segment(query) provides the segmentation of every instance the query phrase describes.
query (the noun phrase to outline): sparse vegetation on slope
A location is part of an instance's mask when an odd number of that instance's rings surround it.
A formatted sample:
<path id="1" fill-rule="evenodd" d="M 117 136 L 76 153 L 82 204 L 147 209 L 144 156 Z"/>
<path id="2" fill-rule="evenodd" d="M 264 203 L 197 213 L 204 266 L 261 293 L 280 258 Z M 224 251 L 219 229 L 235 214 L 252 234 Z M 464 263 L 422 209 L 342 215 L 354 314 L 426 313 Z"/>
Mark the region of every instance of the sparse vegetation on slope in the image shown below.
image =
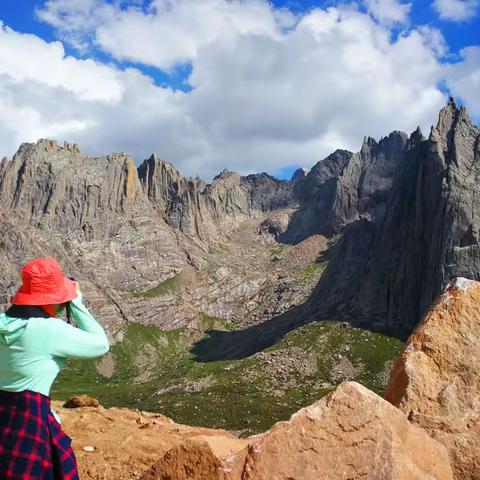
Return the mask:
<path id="1" fill-rule="evenodd" d="M 282 341 L 266 350 L 241 360 L 225 360 L 210 362 L 197 362 L 190 351 L 192 343 L 198 340 L 198 334 L 187 330 L 161 331 L 153 327 L 131 323 L 123 340 L 112 348 L 108 358 L 98 362 L 74 361 L 69 363 L 59 378 L 52 393 L 55 399 L 65 398 L 73 394 L 85 393 L 97 397 L 106 406 L 125 406 L 160 412 L 182 423 L 235 430 L 247 434 L 265 430 L 278 420 L 286 419 L 296 410 L 317 400 L 343 380 L 357 380 L 376 392 L 382 392 L 389 365 L 402 349 L 401 341 L 336 322 L 320 322 L 306 325 L 288 334 Z M 228 322 L 205 316 L 203 320 L 205 329 L 216 328 L 230 329 Z M 106 362 L 110 364 L 110 379 L 98 365 Z"/>
<path id="2" fill-rule="evenodd" d="M 171 293 L 175 290 L 176 284 L 176 277 L 170 277 L 165 280 L 157 285 L 145 291 L 133 293 L 133 297 L 138 298 L 150 298 L 159 296 Z"/>

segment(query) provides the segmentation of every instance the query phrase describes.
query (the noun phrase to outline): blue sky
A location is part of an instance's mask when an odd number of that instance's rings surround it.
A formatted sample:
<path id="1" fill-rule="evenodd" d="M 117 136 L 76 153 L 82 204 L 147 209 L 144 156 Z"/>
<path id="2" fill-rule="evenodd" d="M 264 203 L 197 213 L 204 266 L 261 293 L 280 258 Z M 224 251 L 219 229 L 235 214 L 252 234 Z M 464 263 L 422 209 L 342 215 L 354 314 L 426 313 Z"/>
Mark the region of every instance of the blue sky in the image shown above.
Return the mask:
<path id="1" fill-rule="evenodd" d="M 177 166 L 184 173 L 209 179 L 224 166 L 244 173 L 264 170 L 281 177 L 288 177 L 297 166 L 309 167 L 336 148 L 358 150 L 365 134 L 380 138 L 394 129 L 413 130 L 418 123 L 426 132 L 449 94 L 466 106 L 475 122 L 480 123 L 480 0 L 364 0 L 350 1 L 242 0 L 202 0 L 149 1 L 63 0 L 37 1 L 23 0 L 0 3 L 0 20 L 4 24 L 0 41 L 0 113 L 9 118 L 9 123 L 0 124 L 0 155 L 12 155 L 21 141 L 33 141 L 40 136 L 78 142 L 87 154 L 102 154 L 120 150 L 130 152 L 138 162 L 154 151 Z"/>

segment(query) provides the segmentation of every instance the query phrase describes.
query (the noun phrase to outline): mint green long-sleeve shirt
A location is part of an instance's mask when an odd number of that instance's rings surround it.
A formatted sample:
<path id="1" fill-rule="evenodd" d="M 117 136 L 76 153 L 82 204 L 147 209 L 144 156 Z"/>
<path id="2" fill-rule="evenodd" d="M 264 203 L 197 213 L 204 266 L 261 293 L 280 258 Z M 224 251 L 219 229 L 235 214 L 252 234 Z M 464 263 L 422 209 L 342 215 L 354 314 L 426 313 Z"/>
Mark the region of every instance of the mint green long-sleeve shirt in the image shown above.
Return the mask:
<path id="1" fill-rule="evenodd" d="M 49 396 L 51 387 L 56 377 L 62 368 L 67 358 L 94 358 L 105 354 L 109 349 L 109 343 L 103 328 L 94 318 L 83 304 L 81 292 L 71 303 L 71 313 L 77 324 L 78 329 L 58 318 L 39 318 L 21 319 L 10 317 L 4 314 L 0 314 L 0 390 L 13 391 L 31 390 Z"/>

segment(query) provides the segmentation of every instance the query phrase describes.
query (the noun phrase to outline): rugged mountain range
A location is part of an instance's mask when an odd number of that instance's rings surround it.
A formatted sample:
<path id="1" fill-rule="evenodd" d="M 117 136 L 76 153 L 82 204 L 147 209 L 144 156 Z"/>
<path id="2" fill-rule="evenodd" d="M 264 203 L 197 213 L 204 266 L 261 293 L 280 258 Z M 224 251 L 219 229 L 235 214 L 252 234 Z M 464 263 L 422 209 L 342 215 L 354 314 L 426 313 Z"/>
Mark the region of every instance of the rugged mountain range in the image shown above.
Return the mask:
<path id="1" fill-rule="evenodd" d="M 12 294 L 18 284 L 18 268 L 35 256 L 52 255 L 58 258 L 66 270 L 82 282 L 93 307 L 97 308 L 112 334 L 131 319 L 169 328 L 195 324 L 200 313 L 227 319 L 243 317 L 245 308 L 253 308 L 260 302 L 238 307 L 246 298 L 262 296 L 269 276 L 271 235 L 259 227 L 269 212 L 286 212 L 296 206 L 292 182 L 282 182 L 266 174 L 243 176 L 225 170 L 209 185 L 199 179 L 183 178 L 172 165 L 153 156 L 137 167 L 131 157 L 122 153 L 96 158 L 83 156 L 76 145 L 65 143 L 62 148 L 54 141 L 43 139 L 34 144 L 23 144 L 11 160 L 5 158 L 0 165 L 0 210 L 2 289 Z M 174 283 L 177 288 L 163 288 Z"/>
<path id="2" fill-rule="evenodd" d="M 443 286 L 453 277 L 478 278 L 480 211 L 476 208 L 479 191 L 480 160 L 480 130 L 471 123 L 464 108 L 458 109 L 452 99 L 440 113 L 439 121 L 426 140 L 418 129 L 411 136 L 396 131 L 379 141 L 366 137 L 359 153 L 338 150 L 306 172 L 296 172 L 291 181 L 280 181 L 264 173 L 244 177 L 225 170 L 209 184 L 197 178 L 185 178 L 170 164 L 153 155 L 137 168 L 131 156 L 121 153 L 99 158 L 84 157 L 77 146 L 66 143 L 62 147 L 50 139 L 22 145 L 13 158 L 0 162 L 1 289 L 11 293 L 17 285 L 19 265 L 37 255 L 55 255 L 63 264 L 65 269 L 82 281 L 94 308 L 98 308 L 112 335 L 120 330 L 126 321 L 134 320 L 169 328 L 188 325 L 198 329 L 199 315 L 223 318 L 241 327 L 259 323 L 286 312 L 301 323 L 316 318 L 345 319 L 375 328 L 387 328 L 396 332 L 411 330 Z"/>

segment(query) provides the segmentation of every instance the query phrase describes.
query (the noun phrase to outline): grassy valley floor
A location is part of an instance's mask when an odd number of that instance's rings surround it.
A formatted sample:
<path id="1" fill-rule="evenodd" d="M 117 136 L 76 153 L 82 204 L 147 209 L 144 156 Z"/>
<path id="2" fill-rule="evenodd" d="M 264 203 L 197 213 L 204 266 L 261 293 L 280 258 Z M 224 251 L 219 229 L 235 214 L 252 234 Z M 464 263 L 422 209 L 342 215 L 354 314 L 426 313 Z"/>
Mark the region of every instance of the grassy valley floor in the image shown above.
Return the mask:
<path id="1" fill-rule="evenodd" d="M 288 333 L 280 342 L 264 351 L 240 360 L 198 362 L 190 351 L 193 343 L 203 336 L 186 330 L 162 331 L 154 327 L 137 324 L 130 325 L 122 341 L 113 346 L 109 354 L 99 361 L 70 361 L 54 385 L 52 398 L 64 399 L 72 395 L 86 393 L 99 399 L 104 406 L 122 406 L 163 413 L 180 423 L 233 430 L 246 435 L 266 430 L 277 421 L 287 419 L 293 412 L 319 399 L 344 380 L 356 380 L 381 395 L 392 363 L 402 349 L 402 342 L 393 338 L 335 322 L 315 322 Z M 205 328 L 228 329 L 228 324 L 217 319 L 204 317 Z"/>

